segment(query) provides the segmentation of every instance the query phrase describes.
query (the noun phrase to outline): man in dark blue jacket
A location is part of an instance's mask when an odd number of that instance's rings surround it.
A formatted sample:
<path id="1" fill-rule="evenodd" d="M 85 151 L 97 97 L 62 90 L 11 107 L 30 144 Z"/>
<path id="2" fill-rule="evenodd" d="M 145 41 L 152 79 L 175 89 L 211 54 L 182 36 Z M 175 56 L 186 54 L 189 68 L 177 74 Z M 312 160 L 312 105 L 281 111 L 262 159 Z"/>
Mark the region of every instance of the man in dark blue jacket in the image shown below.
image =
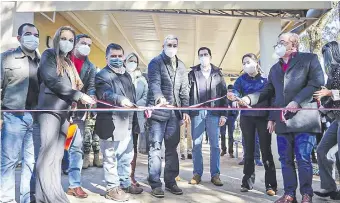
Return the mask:
<path id="1" fill-rule="evenodd" d="M 233 136 L 235 128 L 235 123 L 237 118 L 239 114 L 239 112 L 234 110 L 230 110 L 232 111 L 227 111 L 227 120 L 226 124 L 220 127 L 221 141 L 221 147 L 222 149 L 221 156 L 223 156 L 227 153 L 226 140 L 226 130 L 228 127 L 228 152 L 230 157 L 233 158 L 234 158 L 234 153 L 233 148 L 234 138 Z M 228 107 L 236 107 L 236 106 L 232 104 L 236 104 L 236 102 L 231 102 L 233 101 L 228 100 Z M 228 92 L 232 91 L 234 87 L 233 85 L 228 85 L 228 89 L 227 87 Z"/>
<path id="2" fill-rule="evenodd" d="M 161 150 L 162 142 L 164 139 L 165 145 L 165 161 L 164 178 L 166 189 L 175 194 L 180 195 L 184 192 L 177 186 L 175 178 L 179 175 L 179 163 L 177 149 L 180 139 L 180 120 L 182 119 L 187 122 L 189 122 L 190 118 L 188 114 L 179 111 L 163 110 L 154 110 L 147 122 L 147 128 L 149 133 L 148 137 L 149 155 L 149 175 L 148 180 L 152 190 L 152 195 L 160 198 L 164 197 L 164 192 L 162 189 L 162 184 L 160 179 L 162 162 L 161 155 Z M 147 106 L 163 106 L 168 104 L 179 107 L 184 107 L 189 105 L 188 81 L 187 72 L 183 62 L 176 57 L 178 46 L 178 38 L 174 36 L 170 35 L 164 39 L 163 52 L 158 56 L 151 60 L 148 66 L 148 70 L 149 88 L 147 102 Z"/>
<path id="3" fill-rule="evenodd" d="M 279 37 L 277 45 L 275 47 L 275 53 L 280 59 L 271 69 L 269 75 L 267 85 L 260 91 L 256 93 L 250 94 L 243 98 L 241 103 L 246 103 L 252 105 L 270 98 L 275 98 L 275 106 L 280 107 L 286 107 L 287 111 L 275 115 L 274 120 L 276 122 L 275 129 L 277 136 L 277 141 L 283 176 L 285 194 L 275 203 L 291 203 L 296 202 L 296 191 L 298 183 L 294 160 L 295 154 L 298 167 L 300 191 L 303 198 L 302 203 L 311 203 L 313 194 L 312 184 L 313 172 L 311 161 L 311 152 L 316 142 L 315 135 L 321 132 L 321 121 L 319 112 L 317 110 L 309 111 L 304 110 L 298 111 L 297 108 L 317 108 L 317 103 L 313 101 L 313 93 L 320 89 L 324 82 L 324 74 L 318 59 L 317 55 L 309 53 L 298 53 L 299 41 L 299 36 L 292 33 L 284 33 Z M 272 128 L 274 124 L 272 120 L 267 127 Z M 283 113 L 288 113 L 289 117 L 284 118 Z"/>

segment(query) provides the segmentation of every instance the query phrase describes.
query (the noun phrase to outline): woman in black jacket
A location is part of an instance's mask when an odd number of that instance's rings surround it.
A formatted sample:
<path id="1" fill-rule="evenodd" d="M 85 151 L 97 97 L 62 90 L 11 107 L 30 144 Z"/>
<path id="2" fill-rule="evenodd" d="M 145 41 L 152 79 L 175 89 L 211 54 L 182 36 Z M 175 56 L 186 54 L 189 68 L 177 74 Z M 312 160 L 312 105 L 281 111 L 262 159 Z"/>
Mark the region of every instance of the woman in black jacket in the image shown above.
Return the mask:
<path id="1" fill-rule="evenodd" d="M 91 97 L 85 94 L 80 91 L 83 85 L 75 68 L 70 59 L 70 54 L 75 46 L 75 31 L 69 26 L 59 28 L 54 36 L 53 45 L 54 48 L 45 50 L 42 55 L 38 73 L 41 83 L 38 104 L 38 109 L 43 110 L 52 110 L 48 112 L 44 111 L 39 114 L 38 119 L 40 126 L 41 146 L 38 159 L 36 165 L 36 202 L 43 203 L 65 203 L 69 202 L 63 190 L 61 183 L 61 162 L 64 152 L 65 137 L 69 126 L 68 115 L 68 111 L 72 104 L 80 101 L 84 104 L 94 104 L 95 102 Z"/>
<path id="2" fill-rule="evenodd" d="M 325 134 L 322 138 L 318 146 L 317 151 L 317 157 L 321 182 L 321 191 L 315 191 L 315 194 L 322 197 L 326 197 L 330 196 L 331 199 L 336 200 L 340 200 L 340 193 L 337 189 L 336 183 L 332 176 L 333 165 L 335 160 L 331 160 L 327 158 L 327 154 L 331 148 L 335 145 L 340 143 L 340 110 L 332 111 L 327 113 L 335 119 L 327 130 Z M 329 108 L 340 108 L 340 49 L 339 44 L 335 41 L 327 43 L 322 49 L 322 53 L 324 58 L 325 69 L 328 76 L 327 86 L 321 90 L 316 92 L 315 97 L 320 100 L 323 97 L 328 97 L 328 100 L 325 102 L 324 107 Z"/>

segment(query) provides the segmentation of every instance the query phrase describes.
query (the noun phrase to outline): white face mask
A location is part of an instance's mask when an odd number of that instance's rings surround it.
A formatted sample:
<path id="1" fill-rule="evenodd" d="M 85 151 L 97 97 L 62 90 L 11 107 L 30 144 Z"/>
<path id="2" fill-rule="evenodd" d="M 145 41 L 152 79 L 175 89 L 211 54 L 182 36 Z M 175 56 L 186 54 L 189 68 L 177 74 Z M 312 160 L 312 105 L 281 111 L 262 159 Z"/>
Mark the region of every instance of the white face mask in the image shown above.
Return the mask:
<path id="1" fill-rule="evenodd" d="M 137 63 L 133 62 L 128 62 L 126 65 L 126 69 L 128 72 L 132 72 L 136 70 L 137 66 Z"/>
<path id="2" fill-rule="evenodd" d="M 280 58 L 281 58 L 285 55 L 286 51 L 287 51 L 285 46 L 283 45 L 279 45 L 275 47 L 275 54 Z"/>
<path id="3" fill-rule="evenodd" d="M 31 51 L 33 51 L 37 49 L 39 45 L 39 38 L 38 38 L 33 35 L 30 35 L 26 36 L 22 36 L 21 39 L 21 44 L 27 49 Z"/>
<path id="4" fill-rule="evenodd" d="M 91 50 L 91 48 L 87 45 L 82 45 L 78 46 L 77 50 L 79 53 L 80 54 L 83 56 L 88 56 Z"/>
<path id="5" fill-rule="evenodd" d="M 255 62 L 251 62 L 248 64 L 243 65 L 243 68 L 244 72 L 248 74 L 249 75 L 254 75 L 252 74 L 256 73 L 256 69 L 257 65 Z"/>
<path id="6" fill-rule="evenodd" d="M 61 40 L 59 43 L 60 49 L 63 53 L 67 54 L 68 52 L 72 51 L 74 45 L 73 44 L 73 43 L 67 40 Z"/>
<path id="7" fill-rule="evenodd" d="M 178 49 L 176 48 L 165 48 L 164 51 L 167 56 L 171 58 L 173 58 L 177 53 Z"/>
<path id="8" fill-rule="evenodd" d="M 204 67 L 208 66 L 210 63 L 210 57 L 202 56 L 204 57 L 200 57 L 200 64 Z"/>

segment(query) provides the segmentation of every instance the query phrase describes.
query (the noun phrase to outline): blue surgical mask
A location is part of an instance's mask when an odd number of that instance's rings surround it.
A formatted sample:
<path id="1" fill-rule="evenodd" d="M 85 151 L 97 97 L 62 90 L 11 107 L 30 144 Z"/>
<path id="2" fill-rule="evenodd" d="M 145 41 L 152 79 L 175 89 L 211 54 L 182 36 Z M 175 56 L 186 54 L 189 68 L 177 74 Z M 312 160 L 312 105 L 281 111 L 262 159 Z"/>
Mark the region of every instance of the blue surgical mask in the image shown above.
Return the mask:
<path id="1" fill-rule="evenodd" d="M 121 68 L 123 65 L 123 60 L 120 58 L 110 58 L 109 61 L 109 63 L 112 67 L 117 68 Z"/>

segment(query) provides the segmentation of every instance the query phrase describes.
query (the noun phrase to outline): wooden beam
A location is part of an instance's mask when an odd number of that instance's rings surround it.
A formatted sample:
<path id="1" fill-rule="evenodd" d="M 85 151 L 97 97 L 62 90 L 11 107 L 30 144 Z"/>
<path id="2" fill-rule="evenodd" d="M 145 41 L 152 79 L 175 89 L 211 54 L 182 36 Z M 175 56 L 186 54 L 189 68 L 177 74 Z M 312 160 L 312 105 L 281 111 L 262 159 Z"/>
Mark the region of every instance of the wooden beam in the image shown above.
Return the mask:
<path id="1" fill-rule="evenodd" d="M 100 49 L 105 53 L 106 51 L 106 46 L 101 39 L 97 37 L 98 35 L 94 30 L 86 25 L 81 18 L 77 16 L 74 12 L 60 12 L 61 15 L 66 19 L 76 28 L 80 31 L 84 33 L 86 33 L 90 35 L 94 42 L 98 47 Z"/>
<path id="2" fill-rule="evenodd" d="M 160 22 L 157 14 L 151 14 L 155 28 L 157 36 L 158 36 L 161 47 L 163 46 L 164 35 L 162 29 L 160 25 Z"/>
<path id="3" fill-rule="evenodd" d="M 120 32 L 131 47 L 134 52 L 136 53 L 139 58 L 139 59 L 146 67 L 148 64 L 145 59 L 141 52 L 139 50 L 137 46 L 134 41 L 135 40 L 130 39 L 130 38 L 126 32 L 124 31 L 122 27 L 118 21 L 111 12 L 110 14 L 109 12 L 109 16 L 111 20 Z"/>
<path id="4" fill-rule="evenodd" d="M 197 54 L 196 54 L 198 49 L 199 35 L 200 31 L 199 33 L 200 29 L 199 24 L 199 17 L 197 17 L 199 16 L 195 17 L 195 30 L 194 43 L 193 60 L 193 64 L 191 65 L 195 66 L 196 62 L 195 64 L 197 58 Z"/>

